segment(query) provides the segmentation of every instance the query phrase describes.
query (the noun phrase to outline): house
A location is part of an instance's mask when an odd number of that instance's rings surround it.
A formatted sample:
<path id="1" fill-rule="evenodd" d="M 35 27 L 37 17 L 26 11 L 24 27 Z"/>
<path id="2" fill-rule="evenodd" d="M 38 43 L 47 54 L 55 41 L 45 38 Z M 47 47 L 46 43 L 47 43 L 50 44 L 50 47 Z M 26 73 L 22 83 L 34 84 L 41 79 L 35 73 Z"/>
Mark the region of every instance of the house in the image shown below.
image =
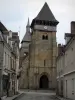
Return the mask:
<path id="1" fill-rule="evenodd" d="M 8 31 L 6 27 L 1 23 L 3 22 L 0 22 L 0 96 L 6 96 L 4 95 L 10 96 L 14 95 L 17 91 L 18 89 L 18 85 L 17 87 L 18 83 L 18 79 L 17 79 L 19 64 L 19 37 L 17 32 Z"/>
<path id="2" fill-rule="evenodd" d="M 58 88 L 57 89 L 60 96 L 62 90 L 62 93 L 65 98 L 69 98 L 75 100 L 75 22 L 71 22 L 71 33 L 65 33 L 65 40 L 66 42 L 63 54 L 60 56 L 58 54 L 57 61 L 57 84 Z M 61 82 L 61 80 L 63 80 L 62 85 L 60 84 Z M 63 88 L 64 89 L 61 89 L 61 85 Z M 61 73 L 61 69 L 62 71 L 64 73 Z M 59 80 L 60 83 L 58 83 Z M 60 61 L 60 65 L 59 63 Z"/>

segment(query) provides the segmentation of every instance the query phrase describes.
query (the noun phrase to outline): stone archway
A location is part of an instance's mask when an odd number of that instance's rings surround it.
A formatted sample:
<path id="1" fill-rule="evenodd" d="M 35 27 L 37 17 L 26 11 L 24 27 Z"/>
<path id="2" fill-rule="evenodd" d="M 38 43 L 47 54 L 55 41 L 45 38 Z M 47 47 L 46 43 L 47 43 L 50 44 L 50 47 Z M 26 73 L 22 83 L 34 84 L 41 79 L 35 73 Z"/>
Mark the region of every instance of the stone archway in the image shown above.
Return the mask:
<path id="1" fill-rule="evenodd" d="M 48 89 L 49 87 L 49 81 L 47 76 L 46 75 L 42 75 L 40 78 L 40 80 L 39 85 L 41 89 Z"/>

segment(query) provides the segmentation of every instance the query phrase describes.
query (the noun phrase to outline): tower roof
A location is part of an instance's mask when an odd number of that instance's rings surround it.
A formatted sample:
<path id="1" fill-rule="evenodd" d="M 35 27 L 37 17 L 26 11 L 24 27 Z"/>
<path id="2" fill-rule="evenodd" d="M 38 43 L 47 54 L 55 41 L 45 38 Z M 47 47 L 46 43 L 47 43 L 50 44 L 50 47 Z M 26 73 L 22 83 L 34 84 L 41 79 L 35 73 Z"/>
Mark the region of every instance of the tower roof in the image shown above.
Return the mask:
<path id="1" fill-rule="evenodd" d="M 59 23 L 55 18 L 47 3 L 45 1 L 45 3 L 38 15 L 33 19 L 31 25 L 31 29 L 33 27 L 35 22 L 37 21 L 41 21 L 53 23 L 55 25 L 57 25 Z"/>
<path id="2" fill-rule="evenodd" d="M 31 40 L 31 38 L 30 33 L 25 32 L 27 33 L 25 34 L 21 43 L 24 42 L 30 42 Z"/>
<path id="3" fill-rule="evenodd" d="M 28 21 L 27 26 L 29 27 L 30 26 L 29 19 L 28 17 Z"/>
<path id="4" fill-rule="evenodd" d="M 28 20 L 26 28 L 26 34 L 25 34 L 21 43 L 24 42 L 30 42 L 31 41 L 30 28 L 29 21 L 29 17 Z"/>
<path id="5" fill-rule="evenodd" d="M 45 3 L 41 10 L 35 19 L 35 20 L 39 20 L 52 21 L 57 22 L 57 21 L 54 16 L 47 3 Z"/>

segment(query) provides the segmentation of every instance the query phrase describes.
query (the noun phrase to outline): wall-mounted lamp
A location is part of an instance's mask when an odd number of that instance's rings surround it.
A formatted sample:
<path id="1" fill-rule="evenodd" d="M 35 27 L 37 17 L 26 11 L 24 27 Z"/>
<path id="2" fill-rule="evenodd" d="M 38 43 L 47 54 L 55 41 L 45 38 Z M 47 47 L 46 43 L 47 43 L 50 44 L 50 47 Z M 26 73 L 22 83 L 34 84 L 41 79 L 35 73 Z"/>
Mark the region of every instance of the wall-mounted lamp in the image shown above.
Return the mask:
<path id="1" fill-rule="evenodd" d="M 26 53 L 24 51 L 24 56 L 26 56 Z"/>

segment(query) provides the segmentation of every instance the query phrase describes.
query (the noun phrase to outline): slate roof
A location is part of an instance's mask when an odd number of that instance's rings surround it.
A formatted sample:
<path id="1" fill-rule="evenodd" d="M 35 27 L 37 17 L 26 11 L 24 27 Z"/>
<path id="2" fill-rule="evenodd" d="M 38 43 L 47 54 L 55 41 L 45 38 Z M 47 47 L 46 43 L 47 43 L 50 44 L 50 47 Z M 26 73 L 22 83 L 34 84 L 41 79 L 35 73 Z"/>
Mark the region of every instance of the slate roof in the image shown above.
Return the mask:
<path id="1" fill-rule="evenodd" d="M 65 33 L 65 37 L 75 37 L 75 34 Z"/>
<path id="2" fill-rule="evenodd" d="M 31 40 L 31 36 L 29 27 L 30 27 L 29 23 L 29 19 L 28 17 L 28 22 L 26 28 L 26 34 L 25 34 L 21 43 L 24 42 L 30 42 Z"/>
<path id="3" fill-rule="evenodd" d="M 35 19 L 36 20 L 40 20 L 51 21 L 58 22 L 55 18 L 47 3 L 45 3 L 41 10 Z"/>
<path id="4" fill-rule="evenodd" d="M 0 22 L 0 30 L 3 31 L 7 32 L 8 31 L 6 27 L 1 23 L 3 22 Z"/>
<path id="5" fill-rule="evenodd" d="M 6 38 L 8 34 L 9 36 L 9 33 L 7 29 L 3 24 L 4 23 L 0 22 L 0 32 L 1 30 L 0 35 L 0 41 L 4 41 Z"/>
<path id="6" fill-rule="evenodd" d="M 21 43 L 24 42 L 30 42 L 31 40 L 31 38 L 30 33 L 25 32 L 27 33 L 25 34 Z"/>

